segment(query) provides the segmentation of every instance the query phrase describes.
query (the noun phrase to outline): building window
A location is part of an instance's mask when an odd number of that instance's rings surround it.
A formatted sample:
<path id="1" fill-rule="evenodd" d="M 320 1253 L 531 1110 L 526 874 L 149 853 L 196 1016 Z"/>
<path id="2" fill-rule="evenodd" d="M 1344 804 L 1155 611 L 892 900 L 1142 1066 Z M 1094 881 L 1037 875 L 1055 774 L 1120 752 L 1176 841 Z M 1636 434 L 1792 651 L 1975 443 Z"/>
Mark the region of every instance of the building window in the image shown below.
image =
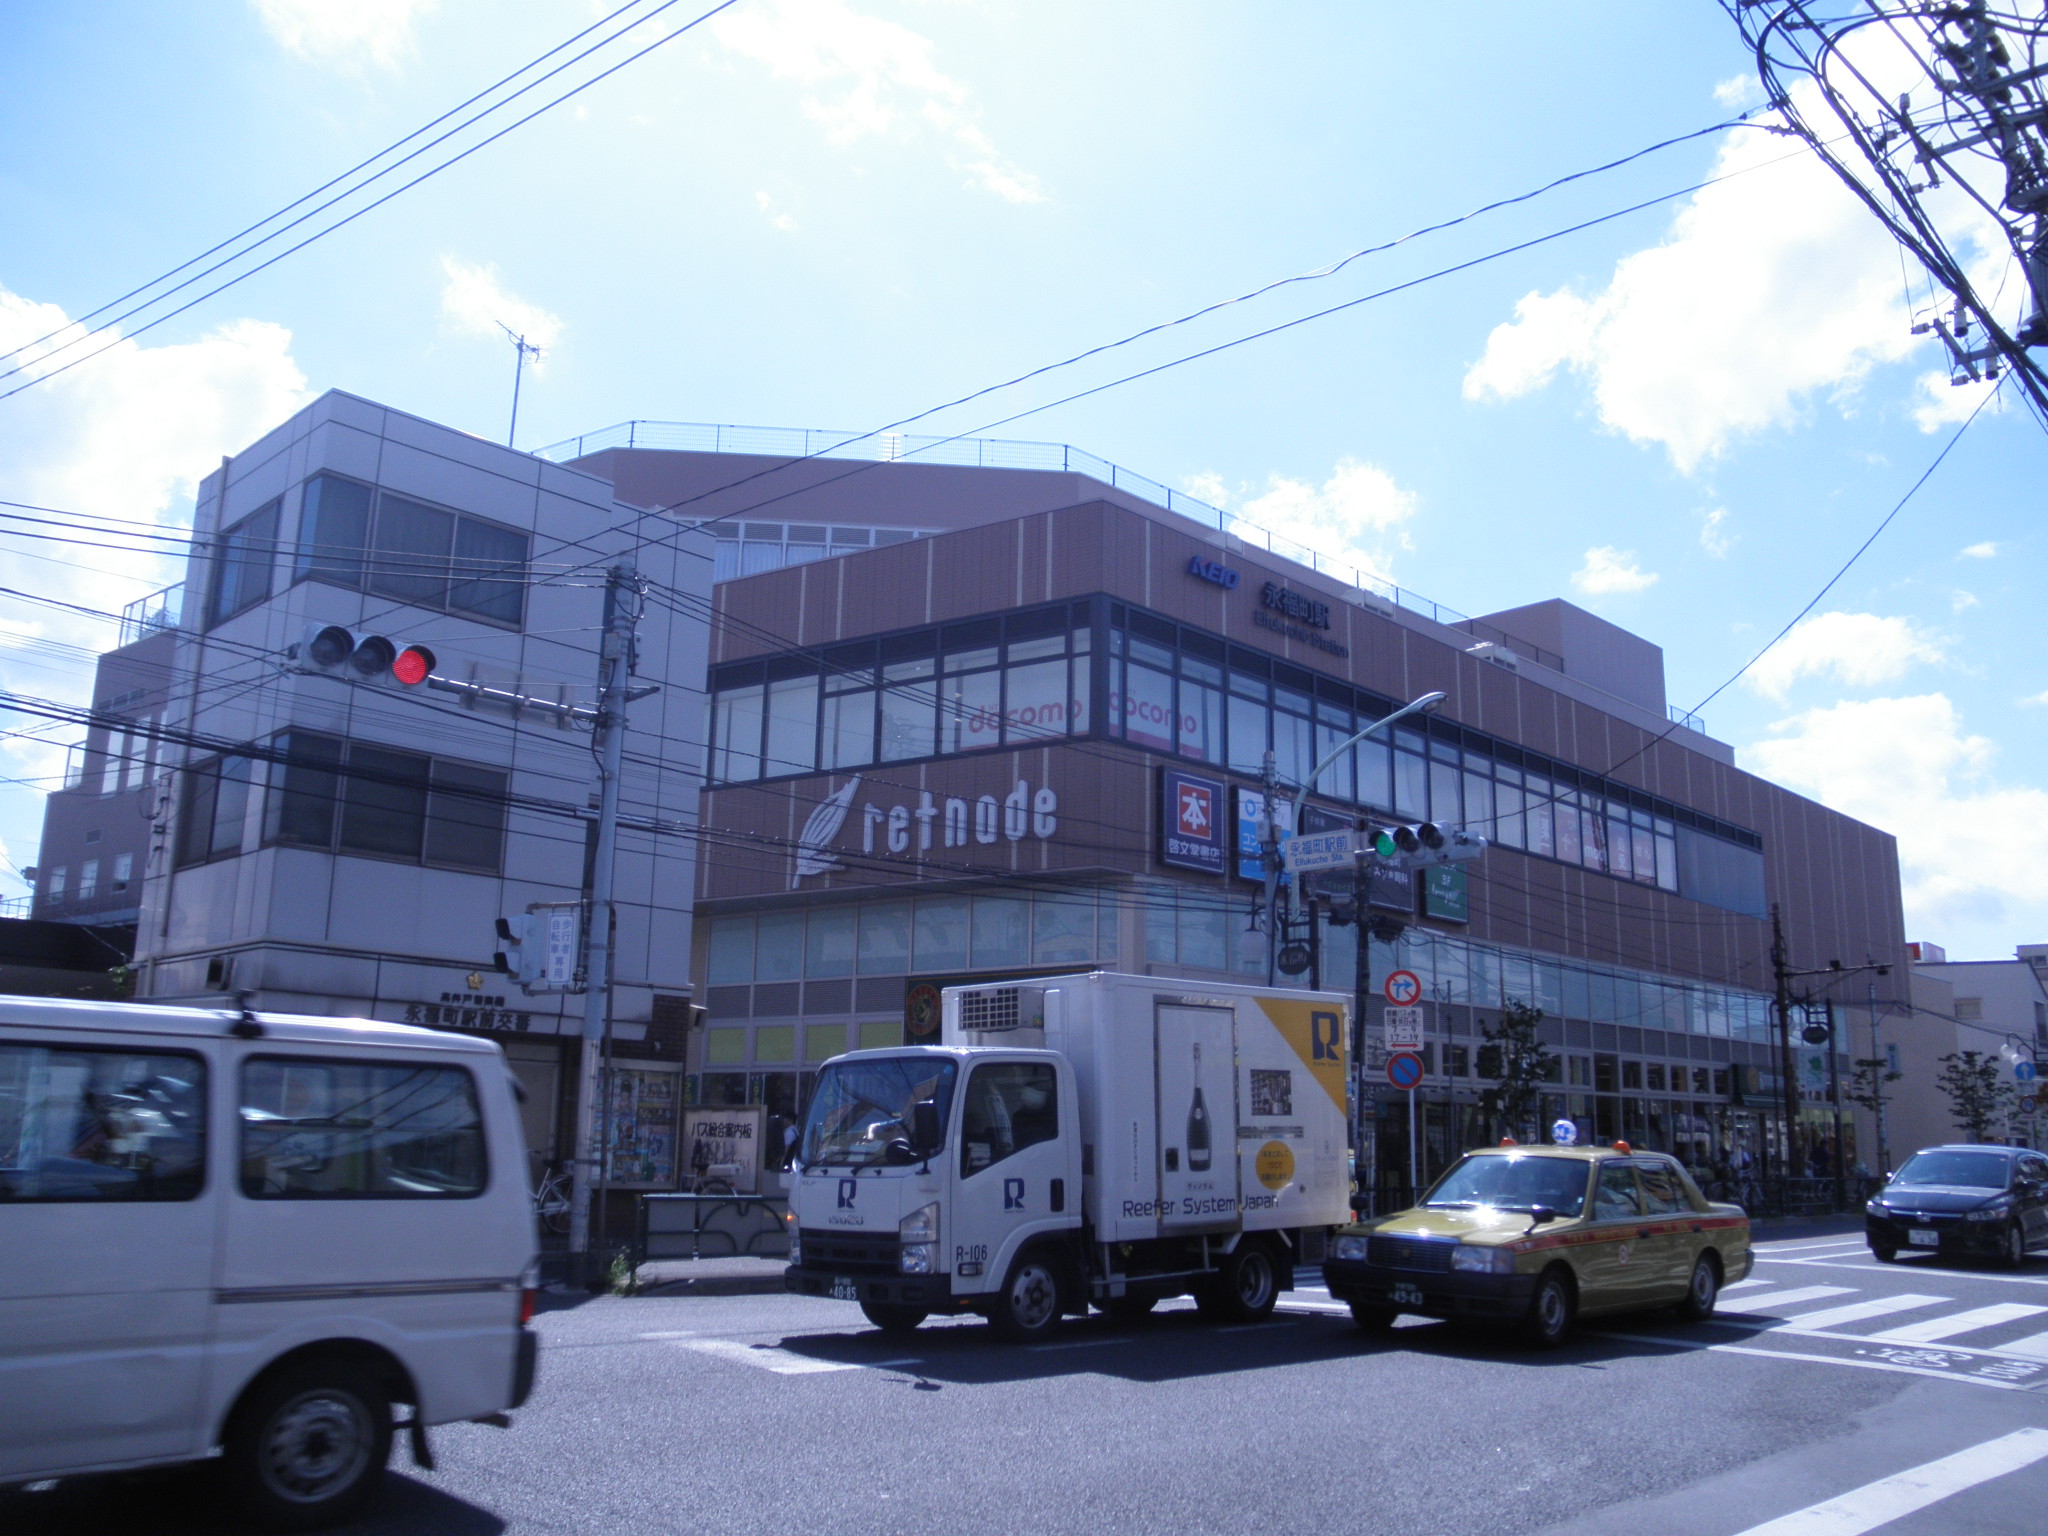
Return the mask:
<path id="1" fill-rule="evenodd" d="M 46 882 L 44 896 L 47 902 L 53 905 L 62 903 L 66 896 L 68 873 L 68 866 L 55 866 L 49 872 Z"/>
<path id="2" fill-rule="evenodd" d="M 83 862 L 80 868 L 78 895 L 79 900 L 86 901 L 93 899 L 97 894 L 100 863 L 99 859 L 88 859 Z"/>
<path id="3" fill-rule="evenodd" d="M 494 874 L 502 869 L 508 777 L 503 770 L 362 742 L 349 742 L 316 733 L 293 731 L 276 738 L 280 759 L 273 767 L 265 839 L 268 844 L 302 847 Z"/>
<path id="4" fill-rule="evenodd" d="M 522 622 L 529 539 L 526 533 L 327 474 L 309 480 L 304 491 L 295 580 L 317 580 L 515 627 Z"/>
<path id="5" fill-rule="evenodd" d="M 1981 1021 L 1983 1014 L 1982 999 L 1978 997 L 1957 997 L 1954 1002 L 1954 1016 L 1959 1021 Z"/>
<path id="6" fill-rule="evenodd" d="M 274 500 L 262 509 L 232 526 L 214 540 L 211 556 L 212 579 L 207 612 L 208 628 L 244 611 L 271 595 L 273 566 L 277 549 L 280 502 Z"/>
<path id="7" fill-rule="evenodd" d="M 241 851 L 253 765 L 248 757 L 230 755 L 205 759 L 187 769 L 184 780 L 177 854 L 179 868 L 237 854 Z"/>
<path id="8" fill-rule="evenodd" d="M 123 853 L 116 856 L 112 863 L 111 882 L 111 892 L 118 894 L 128 891 L 132 879 L 133 853 Z"/>

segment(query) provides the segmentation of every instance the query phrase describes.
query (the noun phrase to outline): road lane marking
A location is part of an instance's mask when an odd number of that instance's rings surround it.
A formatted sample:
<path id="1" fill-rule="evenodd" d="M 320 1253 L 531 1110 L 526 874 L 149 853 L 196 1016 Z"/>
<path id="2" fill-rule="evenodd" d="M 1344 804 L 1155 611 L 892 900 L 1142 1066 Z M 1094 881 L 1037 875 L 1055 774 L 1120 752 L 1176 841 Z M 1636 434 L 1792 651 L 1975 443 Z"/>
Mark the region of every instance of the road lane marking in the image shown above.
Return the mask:
<path id="1" fill-rule="evenodd" d="M 2008 1342 L 2000 1346 L 2000 1352 L 2033 1359 L 2048 1360 L 2048 1333 L 2038 1333 Z"/>
<path id="2" fill-rule="evenodd" d="M 1722 1305 L 1722 1310 L 1737 1312 L 1749 1312 L 1771 1307 L 1793 1305 L 1834 1296 L 1853 1294 L 1853 1288 L 1834 1286 L 1812 1286 L 1788 1290 L 1772 1291 L 1761 1294 L 1743 1296 Z"/>
<path id="3" fill-rule="evenodd" d="M 1673 1338 L 1598 1330 L 1602 1337 L 1672 1349 L 1702 1349 L 1709 1352 L 1730 1353 L 1779 1360 L 1807 1362 L 1884 1371 L 1973 1384 L 2004 1390 L 2029 1390 L 2029 1383 L 1922 1366 L 1886 1359 L 1852 1358 L 1738 1344 L 1691 1345 Z M 1948 1352 L 1979 1356 L 1985 1352 L 1952 1350 Z M 1825 1336 L 1848 1339 L 1847 1335 Z"/>
<path id="4" fill-rule="evenodd" d="M 2048 1455 L 2048 1429 L 2026 1428 L 1863 1486 L 1835 1498 L 1747 1529 L 1738 1536 L 1859 1536 L 1978 1485 L 2028 1467 Z"/>
<path id="5" fill-rule="evenodd" d="M 1775 1284 L 1781 1282 L 1769 1281 L 1753 1277 L 1732 1283 L 1722 1288 L 1722 1294 L 1739 1289 Z"/>
<path id="6" fill-rule="evenodd" d="M 780 1375 L 799 1375 L 863 1369 L 861 1363 L 829 1361 L 798 1355 L 773 1346 L 745 1344 L 736 1340 L 712 1338 L 680 1338 L 669 1341 L 683 1348 L 767 1370 Z"/>
<path id="7" fill-rule="evenodd" d="M 2048 1312 L 2048 1307 L 2001 1302 L 1870 1335 L 1871 1339 L 1891 1343 L 1928 1343 Z"/>
<path id="8" fill-rule="evenodd" d="M 1781 1243 L 1775 1242 L 1758 1243 L 1753 1245 L 1760 1256 L 1781 1252 L 1795 1252 L 1807 1249 L 1862 1245 L 1864 1241 L 1862 1236 L 1846 1236 Z"/>
<path id="9" fill-rule="evenodd" d="M 1906 1293 L 1799 1314 L 1784 1320 L 1786 1327 L 1792 1329 L 1829 1329 L 1903 1311 L 1950 1303 L 1951 1297 Z"/>

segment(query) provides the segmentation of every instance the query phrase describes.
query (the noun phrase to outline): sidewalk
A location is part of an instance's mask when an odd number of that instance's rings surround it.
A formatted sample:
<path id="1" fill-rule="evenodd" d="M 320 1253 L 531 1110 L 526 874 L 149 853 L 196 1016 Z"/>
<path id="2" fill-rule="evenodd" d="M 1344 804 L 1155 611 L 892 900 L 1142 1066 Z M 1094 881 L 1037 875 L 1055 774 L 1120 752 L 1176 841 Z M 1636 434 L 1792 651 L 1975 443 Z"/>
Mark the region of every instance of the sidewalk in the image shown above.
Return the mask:
<path id="1" fill-rule="evenodd" d="M 788 1263 L 785 1258 L 741 1256 L 679 1260 L 657 1260 L 640 1265 L 636 1273 L 639 1287 L 637 1294 L 644 1296 L 720 1296 L 778 1294 L 784 1290 L 783 1276 Z"/>

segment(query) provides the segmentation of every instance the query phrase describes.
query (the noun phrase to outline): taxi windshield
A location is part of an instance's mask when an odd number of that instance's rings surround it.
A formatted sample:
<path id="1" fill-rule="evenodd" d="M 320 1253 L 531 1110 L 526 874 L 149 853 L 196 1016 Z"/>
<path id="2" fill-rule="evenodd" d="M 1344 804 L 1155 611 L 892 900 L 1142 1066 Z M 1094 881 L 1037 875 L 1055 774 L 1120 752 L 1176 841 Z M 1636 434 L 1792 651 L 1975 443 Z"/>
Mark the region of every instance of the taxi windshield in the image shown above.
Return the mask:
<path id="1" fill-rule="evenodd" d="M 1899 1169 L 1893 1183 L 1903 1186 L 1943 1186 L 1995 1190 L 2007 1188 L 2011 1160 L 1999 1153 L 1958 1150 L 1931 1150 L 1917 1153 Z"/>
<path id="2" fill-rule="evenodd" d="M 848 1061 L 827 1066 L 819 1076 L 800 1144 L 799 1159 L 807 1166 L 870 1166 L 884 1163 L 889 1141 L 910 1139 L 914 1105 L 933 1100 L 941 1126 L 946 1123 L 957 1070 L 955 1060 L 938 1057 L 899 1057 Z"/>
<path id="3" fill-rule="evenodd" d="M 1421 1203 L 1428 1208 L 1486 1208 L 1527 1211 L 1543 1205 L 1563 1217 L 1577 1217 L 1583 1209 L 1587 1190 L 1587 1164 L 1576 1159 L 1511 1154 L 1467 1156 L 1449 1170 Z"/>

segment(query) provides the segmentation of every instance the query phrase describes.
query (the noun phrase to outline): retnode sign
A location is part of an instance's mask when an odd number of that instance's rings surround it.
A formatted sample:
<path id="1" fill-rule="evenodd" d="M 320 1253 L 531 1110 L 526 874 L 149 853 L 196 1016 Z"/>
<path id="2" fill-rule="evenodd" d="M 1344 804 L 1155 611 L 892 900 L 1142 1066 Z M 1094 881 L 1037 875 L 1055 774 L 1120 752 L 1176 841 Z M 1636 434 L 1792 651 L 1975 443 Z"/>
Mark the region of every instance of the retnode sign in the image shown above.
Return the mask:
<path id="1" fill-rule="evenodd" d="M 1001 799 L 991 792 L 972 800 L 958 796 L 939 797 L 929 790 L 918 792 L 915 804 L 861 802 L 854 815 L 861 777 L 857 775 L 816 805 L 797 839 L 790 888 L 795 890 L 803 877 L 826 873 L 841 866 L 835 844 L 852 820 L 857 823 L 861 855 L 871 857 L 905 857 L 919 863 L 935 847 L 951 849 L 1019 842 L 1028 837 L 1049 841 L 1058 830 L 1058 796 L 1048 785 L 1033 789 L 1028 780 L 1018 779 Z"/>

